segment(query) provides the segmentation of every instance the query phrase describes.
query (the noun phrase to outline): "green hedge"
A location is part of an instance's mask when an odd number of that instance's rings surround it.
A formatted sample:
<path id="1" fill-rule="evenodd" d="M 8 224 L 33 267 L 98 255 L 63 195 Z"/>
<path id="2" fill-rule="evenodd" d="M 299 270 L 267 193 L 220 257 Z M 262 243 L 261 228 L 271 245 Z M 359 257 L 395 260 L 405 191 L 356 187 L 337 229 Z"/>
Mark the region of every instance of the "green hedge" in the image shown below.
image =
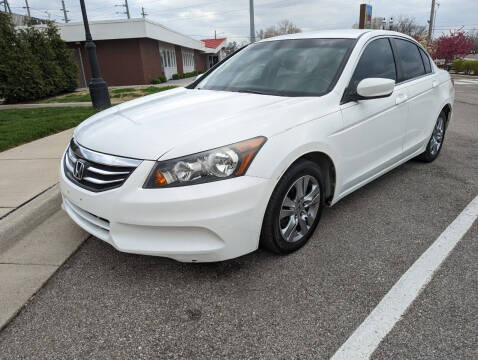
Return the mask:
<path id="1" fill-rule="evenodd" d="M 205 72 L 205 70 L 199 70 L 201 71 L 196 71 L 184 73 L 180 73 L 174 74 L 172 75 L 172 79 L 175 80 L 192 77 L 196 76 Z M 153 79 L 152 79 L 151 83 L 154 84 L 158 84 L 167 82 L 165 75 L 162 75 L 158 77 Z"/>
<path id="2" fill-rule="evenodd" d="M 478 74 L 478 60 L 469 60 L 457 59 L 452 62 L 452 69 L 456 71 L 457 72 L 463 72 L 467 74 Z"/>
<path id="3" fill-rule="evenodd" d="M 200 71 L 196 71 L 184 73 L 174 74 L 173 73 L 172 78 L 175 80 L 182 79 L 196 76 L 205 72 L 206 71 L 202 70 Z"/>
<path id="4" fill-rule="evenodd" d="M 167 82 L 167 80 L 165 76 L 166 75 L 162 75 L 156 78 L 152 79 L 151 83 L 154 84 L 158 84 Z"/>
<path id="5" fill-rule="evenodd" d="M 71 51 L 61 39 L 55 26 L 51 21 L 43 30 L 32 26 L 16 31 L 9 15 L 0 11 L 0 98 L 4 98 L 7 103 L 14 103 L 35 100 L 74 90 L 77 86 L 77 68 L 72 56 Z"/>

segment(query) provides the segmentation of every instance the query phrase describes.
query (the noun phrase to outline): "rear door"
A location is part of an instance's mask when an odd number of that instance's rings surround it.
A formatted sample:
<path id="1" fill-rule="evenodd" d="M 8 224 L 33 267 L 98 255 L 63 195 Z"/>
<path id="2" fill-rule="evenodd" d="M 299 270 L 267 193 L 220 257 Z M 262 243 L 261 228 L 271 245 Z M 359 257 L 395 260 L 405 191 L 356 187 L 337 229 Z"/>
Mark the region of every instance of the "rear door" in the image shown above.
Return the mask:
<path id="1" fill-rule="evenodd" d="M 341 107 L 343 122 L 343 130 L 335 135 L 341 150 L 344 164 L 343 170 L 344 190 L 347 191 L 384 170 L 399 160 L 401 156 L 405 130 L 405 124 L 408 110 L 406 103 L 400 103 L 400 99 L 403 94 L 395 90 L 390 97 L 355 101 L 349 100 L 345 94 Z M 365 78 L 387 78 L 396 80 L 397 75 L 395 62 L 389 38 L 385 37 L 370 40 L 366 45 L 357 64 L 346 94 L 355 91 L 358 83 Z"/>
<path id="2" fill-rule="evenodd" d="M 437 102 L 439 98 L 436 93 L 438 82 L 435 75 L 432 71 L 430 60 L 427 54 L 418 45 L 411 41 L 403 38 L 394 38 L 392 42 L 397 61 L 398 68 L 398 82 L 397 86 L 405 95 L 408 106 L 408 115 L 406 123 L 406 133 L 404 141 L 404 156 L 410 155 L 420 149 L 428 140 L 431 134 L 436 118 Z"/>

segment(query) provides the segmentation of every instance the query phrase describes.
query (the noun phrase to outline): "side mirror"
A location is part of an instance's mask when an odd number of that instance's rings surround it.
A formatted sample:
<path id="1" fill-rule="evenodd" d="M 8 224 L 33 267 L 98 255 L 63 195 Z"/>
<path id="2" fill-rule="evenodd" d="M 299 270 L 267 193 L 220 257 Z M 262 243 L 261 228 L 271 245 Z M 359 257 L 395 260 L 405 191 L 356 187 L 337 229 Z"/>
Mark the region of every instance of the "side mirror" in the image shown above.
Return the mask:
<path id="1" fill-rule="evenodd" d="M 390 96 L 394 90 L 395 80 L 383 78 L 368 78 L 361 80 L 357 86 L 356 92 L 359 100 L 382 98 Z"/>

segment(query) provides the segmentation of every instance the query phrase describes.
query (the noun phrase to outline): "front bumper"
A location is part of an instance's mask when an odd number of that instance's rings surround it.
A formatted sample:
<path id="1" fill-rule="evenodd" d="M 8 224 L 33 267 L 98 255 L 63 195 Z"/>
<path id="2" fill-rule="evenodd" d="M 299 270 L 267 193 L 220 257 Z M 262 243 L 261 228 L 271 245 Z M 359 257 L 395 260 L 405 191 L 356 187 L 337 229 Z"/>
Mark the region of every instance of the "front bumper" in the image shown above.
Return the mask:
<path id="1" fill-rule="evenodd" d="M 84 189 L 74 184 L 65 176 L 62 162 L 60 172 L 60 186 L 63 199 L 62 207 L 77 224 L 96 237 L 107 242 L 120 251 L 148 255 L 162 256 L 185 262 L 203 262 L 220 261 L 240 256 L 257 249 L 264 214 L 272 189 L 270 180 L 254 177 L 244 176 L 227 180 L 182 187 L 159 189 L 143 189 L 143 184 L 154 164 L 154 161 L 143 161 L 121 187 L 112 190 L 96 193 Z"/>

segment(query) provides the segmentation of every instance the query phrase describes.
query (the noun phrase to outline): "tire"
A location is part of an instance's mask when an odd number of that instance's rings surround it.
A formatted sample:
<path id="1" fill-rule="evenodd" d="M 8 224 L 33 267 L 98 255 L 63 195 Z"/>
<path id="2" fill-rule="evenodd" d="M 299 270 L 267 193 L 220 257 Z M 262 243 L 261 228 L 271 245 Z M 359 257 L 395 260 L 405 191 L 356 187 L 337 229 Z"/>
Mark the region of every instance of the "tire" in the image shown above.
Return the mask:
<path id="1" fill-rule="evenodd" d="M 299 160 L 291 166 L 281 178 L 272 194 L 267 207 L 263 222 L 260 240 L 260 246 L 266 249 L 279 254 L 287 254 L 295 251 L 306 244 L 312 235 L 320 219 L 325 202 L 324 179 L 319 166 L 310 160 Z M 305 196 L 301 197 L 299 191 L 305 188 Z"/>
<path id="2" fill-rule="evenodd" d="M 444 112 L 441 112 L 434 127 L 432 134 L 428 143 L 425 151 L 417 157 L 417 159 L 426 162 L 431 162 L 435 160 L 438 156 L 442 148 L 445 137 L 446 125 L 446 116 Z"/>

